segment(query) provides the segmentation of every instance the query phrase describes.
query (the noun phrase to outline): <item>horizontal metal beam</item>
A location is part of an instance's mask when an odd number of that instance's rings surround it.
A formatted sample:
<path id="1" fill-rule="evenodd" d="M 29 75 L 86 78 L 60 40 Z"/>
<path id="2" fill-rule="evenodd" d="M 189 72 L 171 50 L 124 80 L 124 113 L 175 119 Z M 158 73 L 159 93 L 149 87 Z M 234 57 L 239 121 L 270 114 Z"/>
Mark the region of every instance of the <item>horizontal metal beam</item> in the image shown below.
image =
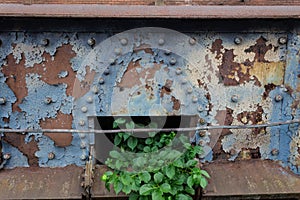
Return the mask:
<path id="1" fill-rule="evenodd" d="M 19 4 L 0 4 L 0 16 L 25 17 L 68 17 L 91 18 L 166 18 L 211 19 L 244 19 L 255 18 L 288 19 L 292 18 L 297 19 L 300 17 L 300 6 L 162 6 L 126 5 L 112 5 L 84 4 L 81 5 L 77 4 L 37 4 L 27 5 Z"/>

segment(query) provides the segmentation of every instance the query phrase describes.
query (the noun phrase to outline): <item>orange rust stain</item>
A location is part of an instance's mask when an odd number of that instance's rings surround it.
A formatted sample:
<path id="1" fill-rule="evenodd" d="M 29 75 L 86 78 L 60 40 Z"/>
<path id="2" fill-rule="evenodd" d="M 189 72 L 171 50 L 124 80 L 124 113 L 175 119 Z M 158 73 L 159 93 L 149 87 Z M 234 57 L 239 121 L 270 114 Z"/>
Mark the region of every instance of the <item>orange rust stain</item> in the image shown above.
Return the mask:
<path id="1" fill-rule="evenodd" d="M 254 60 L 258 62 L 267 62 L 269 61 L 265 60 L 265 56 L 268 51 L 272 49 L 272 44 L 266 45 L 266 43 L 268 40 L 261 36 L 258 40 L 257 38 L 256 44 L 252 46 L 245 50 L 246 53 L 250 53 L 251 52 L 255 53 L 255 55 Z"/>
<path id="2" fill-rule="evenodd" d="M 88 65 L 86 68 L 86 74 L 84 79 L 81 83 L 77 78 L 75 78 L 73 90 L 72 96 L 76 98 L 74 99 L 77 99 L 85 95 L 90 89 L 91 84 L 93 83 L 96 72 L 94 70 L 90 70 L 90 68 Z"/>
<path id="3" fill-rule="evenodd" d="M 173 109 L 175 110 L 179 110 L 180 108 L 180 103 L 181 103 L 179 99 L 177 99 L 173 96 L 172 95 L 171 99 L 173 103 Z"/>
<path id="4" fill-rule="evenodd" d="M 40 121 L 40 124 L 41 128 L 46 129 L 71 129 L 72 127 L 72 123 L 73 119 L 72 115 L 64 114 L 60 112 L 59 111 L 56 118 L 48 118 L 44 120 L 46 121 Z M 71 145 L 72 139 L 73 138 L 71 133 L 50 133 L 46 132 L 43 134 L 47 136 L 50 138 L 54 141 L 56 146 L 62 147 L 66 147 L 70 145 Z"/>
<path id="5" fill-rule="evenodd" d="M 167 79 L 164 86 L 162 86 L 160 93 L 160 97 L 163 97 L 165 93 L 166 94 L 168 95 L 171 94 L 172 90 L 171 89 L 173 82 L 172 80 Z"/>

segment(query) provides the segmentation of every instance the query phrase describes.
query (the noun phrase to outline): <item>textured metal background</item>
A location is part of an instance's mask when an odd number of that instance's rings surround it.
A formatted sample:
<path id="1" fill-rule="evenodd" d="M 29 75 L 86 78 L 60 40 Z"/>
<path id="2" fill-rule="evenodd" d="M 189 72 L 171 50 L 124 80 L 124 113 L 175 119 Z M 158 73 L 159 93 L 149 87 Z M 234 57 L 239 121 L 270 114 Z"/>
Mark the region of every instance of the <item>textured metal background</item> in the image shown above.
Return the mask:
<path id="1" fill-rule="evenodd" d="M 0 33 L 0 98 L 5 98 L 5 103 L 0 105 L 0 127 L 15 129 L 44 128 L 88 129 L 88 116 L 133 115 L 197 115 L 205 125 L 232 125 L 257 124 L 295 119 L 299 118 L 299 80 L 300 76 L 299 59 L 299 38 L 297 22 L 291 21 L 258 21 L 237 21 L 235 25 L 229 21 L 195 22 L 181 20 L 182 27 L 177 28 L 180 33 L 173 31 L 160 32 L 162 29 L 151 29 L 154 34 L 146 36 L 139 30 L 121 33 L 127 29 L 123 22 L 117 22 L 111 27 L 111 20 L 92 20 L 83 25 L 73 20 L 44 19 L 35 25 L 31 19 L 9 19 L 1 18 L 2 31 Z M 298 125 L 291 125 L 257 129 L 209 131 L 196 135 L 196 143 L 203 145 L 206 154 L 202 161 L 225 162 L 240 160 L 272 160 L 295 174 L 300 174 L 300 146 Z M 86 134 L 57 133 L 3 133 L 1 140 L 3 154 L 11 153 L 11 157 L 6 164 L 5 168 L 26 167 L 64 167 L 70 165 L 84 166 L 88 153 L 88 144 L 92 142 Z M 165 28 L 177 27 L 178 21 L 164 20 L 140 21 L 130 20 L 136 24 L 129 27 L 161 25 Z M 222 24 L 223 29 L 214 25 Z M 211 24 L 206 27 L 198 25 Z"/>

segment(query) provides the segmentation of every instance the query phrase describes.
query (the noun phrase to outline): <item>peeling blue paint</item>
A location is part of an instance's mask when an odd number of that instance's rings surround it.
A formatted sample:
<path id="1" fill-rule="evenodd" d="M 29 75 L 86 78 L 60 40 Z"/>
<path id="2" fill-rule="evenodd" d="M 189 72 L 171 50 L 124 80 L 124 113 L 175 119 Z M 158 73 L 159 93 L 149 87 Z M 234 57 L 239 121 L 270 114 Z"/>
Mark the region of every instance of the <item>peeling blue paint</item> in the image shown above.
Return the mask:
<path id="1" fill-rule="evenodd" d="M 11 157 L 7 162 L 5 166 L 5 168 L 10 169 L 17 167 L 29 167 L 28 161 L 26 156 L 25 156 L 16 148 L 3 141 L 2 142 L 2 153 L 5 154 L 7 153 L 11 155 Z"/>

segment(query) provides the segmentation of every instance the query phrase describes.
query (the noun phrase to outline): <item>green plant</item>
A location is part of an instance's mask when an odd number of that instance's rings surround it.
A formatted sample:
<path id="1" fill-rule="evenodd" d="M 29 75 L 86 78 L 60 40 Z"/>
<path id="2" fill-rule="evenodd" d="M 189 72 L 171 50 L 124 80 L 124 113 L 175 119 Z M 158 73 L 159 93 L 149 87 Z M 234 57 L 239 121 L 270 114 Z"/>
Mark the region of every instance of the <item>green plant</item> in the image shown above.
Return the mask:
<path id="1" fill-rule="evenodd" d="M 108 171 L 103 174 L 102 179 L 105 183 L 106 188 L 110 190 L 111 184 L 116 194 L 123 192 L 129 196 L 129 200 L 175 200 L 190 200 L 195 193 L 195 188 L 199 186 L 203 188 L 207 187 L 207 178 L 211 178 L 205 170 L 201 170 L 198 166 L 198 160 L 195 159 L 197 154 L 201 154 L 202 150 L 200 146 L 194 146 L 189 144 L 187 136 L 181 135 L 177 137 L 175 132 L 160 132 L 158 133 L 148 132 L 148 138 L 138 138 L 127 132 L 120 132 L 112 137 L 116 148 L 110 152 L 110 156 L 105 163 L 114 171 Z M 136 124 L 132 121 L 126 123 L 125 119 L 120 118 L 114 121 L 113 127 L 116 128 L 121 124 L 125 125 L 127 129 L 140 128 L 144 128 L 145 126 Z M 147 127 L 157 128 L 155 124 L 150 124 Z"/>

